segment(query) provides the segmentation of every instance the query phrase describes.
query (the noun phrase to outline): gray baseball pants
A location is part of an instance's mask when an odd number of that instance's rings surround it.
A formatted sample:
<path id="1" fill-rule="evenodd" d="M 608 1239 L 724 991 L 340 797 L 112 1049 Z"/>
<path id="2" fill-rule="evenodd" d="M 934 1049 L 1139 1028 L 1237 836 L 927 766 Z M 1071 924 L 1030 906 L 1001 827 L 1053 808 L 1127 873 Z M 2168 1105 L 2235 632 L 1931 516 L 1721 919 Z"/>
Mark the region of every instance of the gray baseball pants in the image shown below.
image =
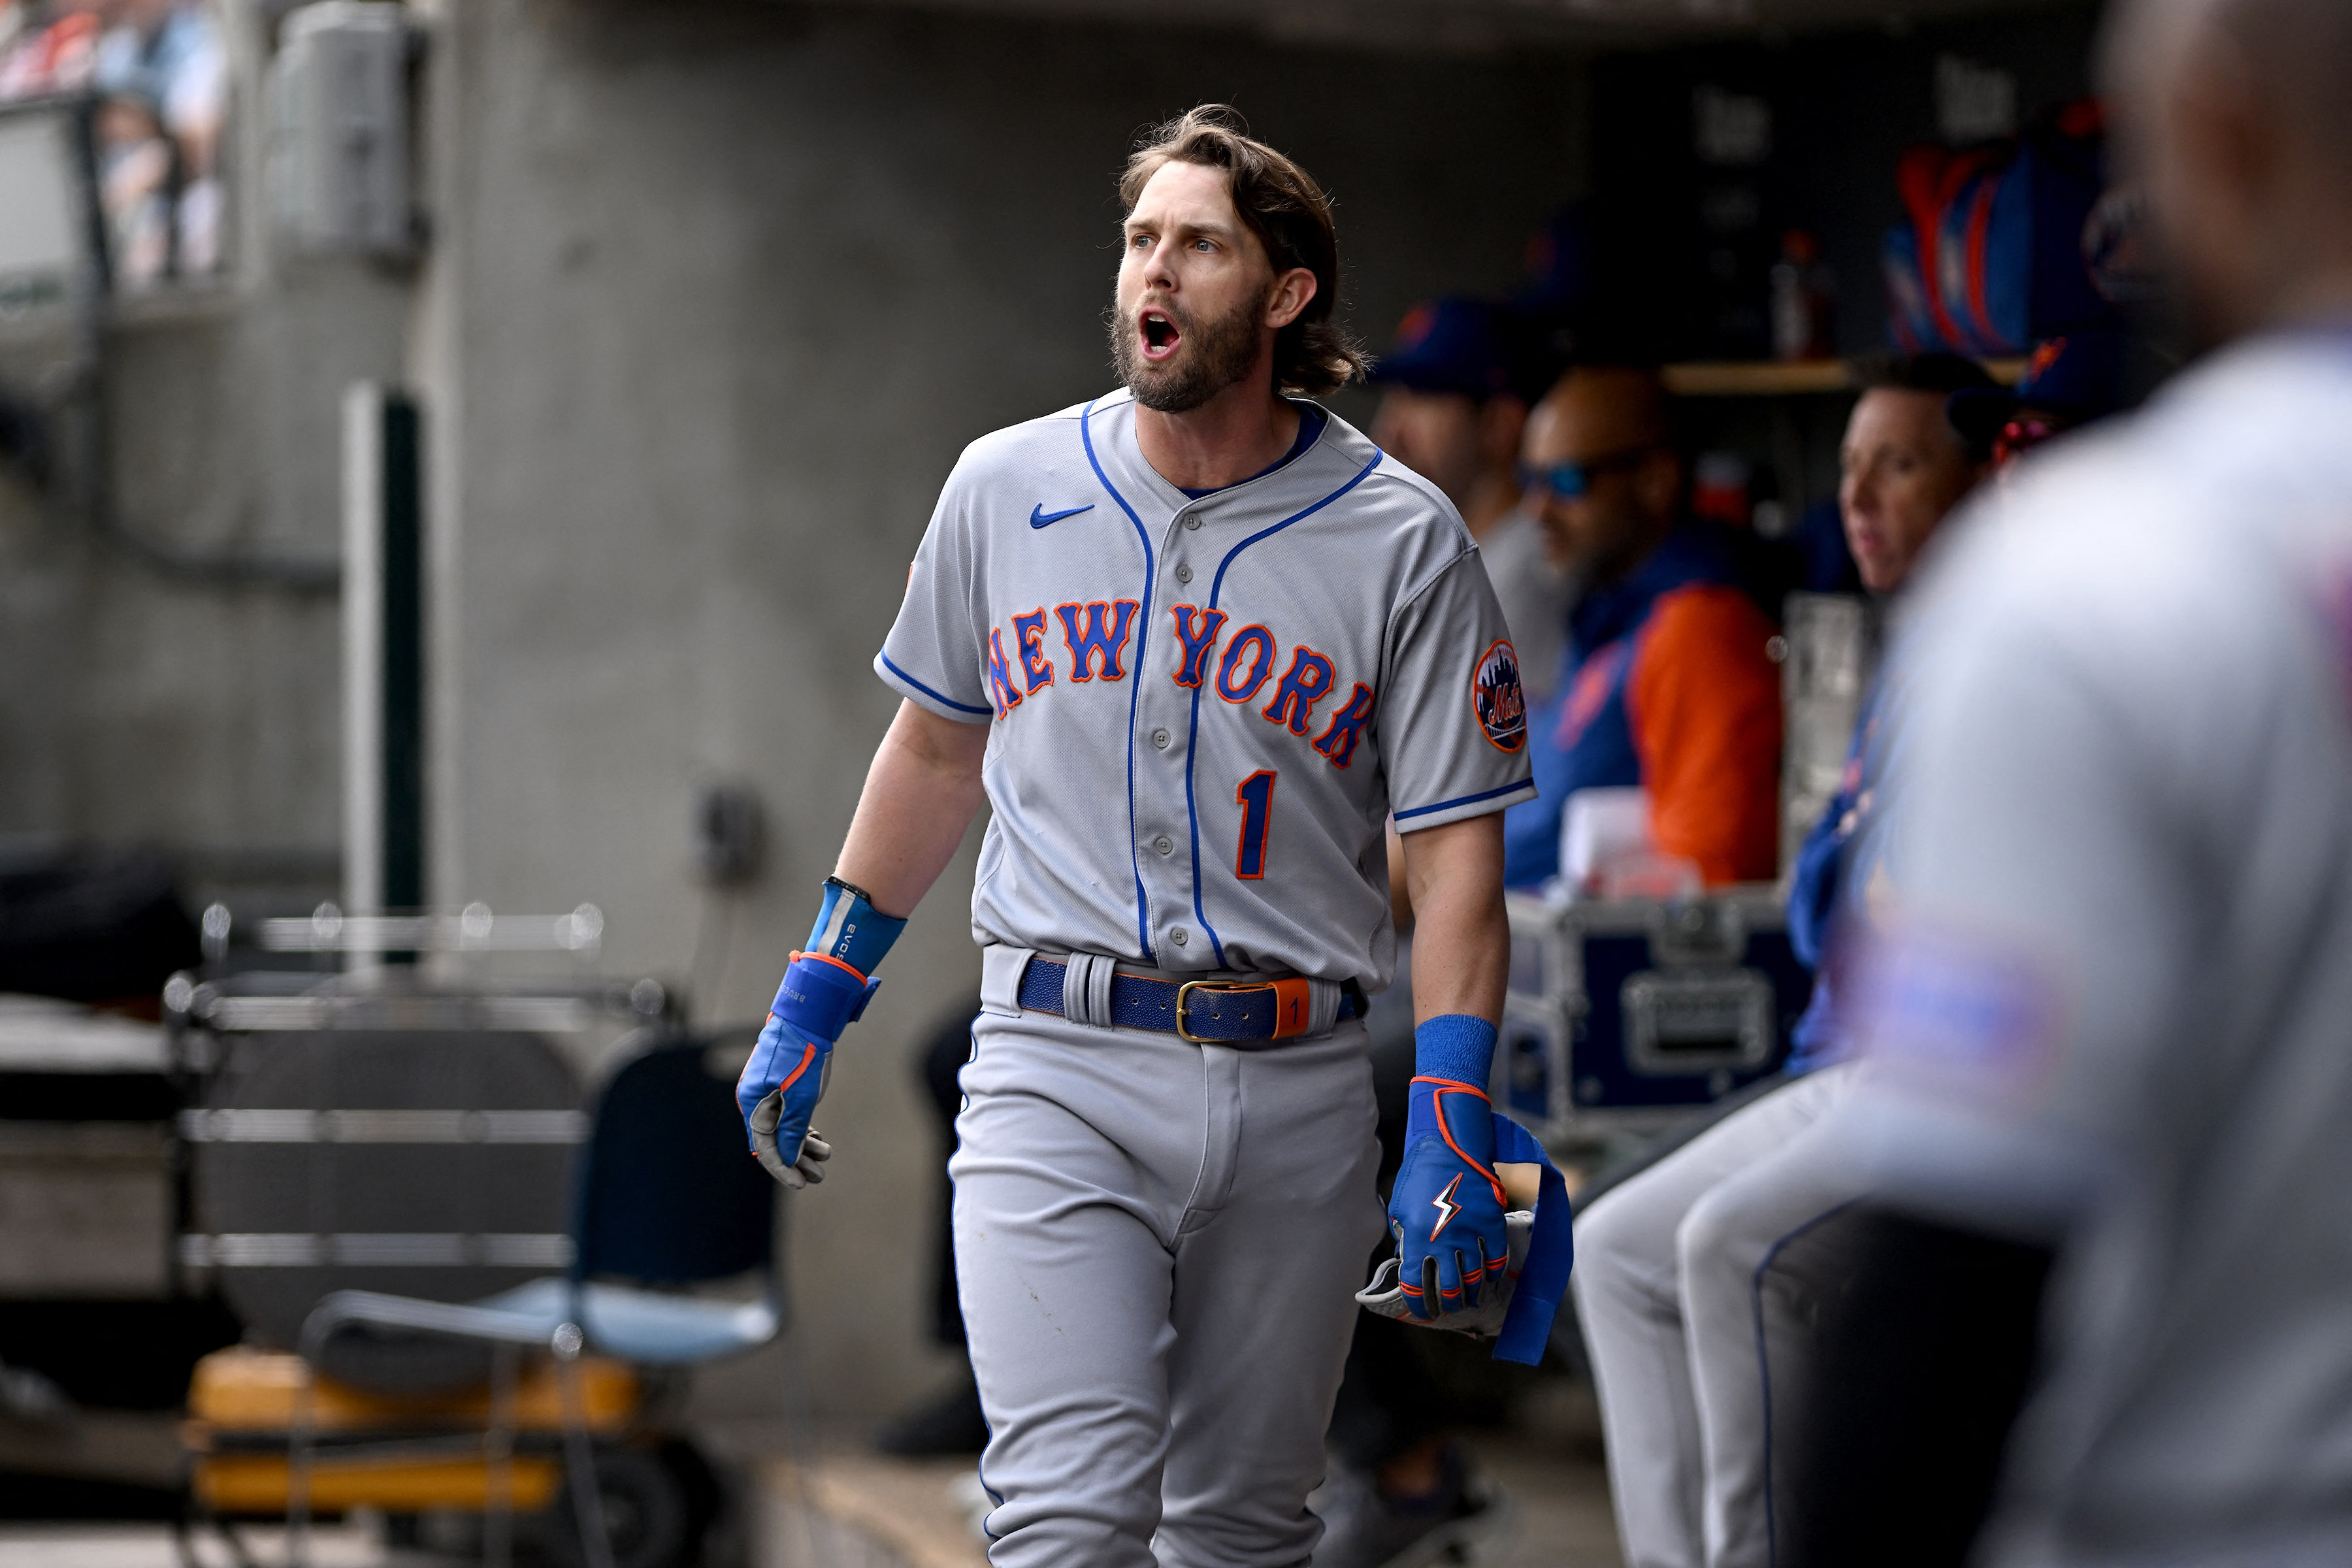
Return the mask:
<path id="1" fill-rule="evenodd" d="M 1375 1111 L 1362 1024 L 1346 1021 L 1328 1036 L 1255 1049 L 1191 1044 L 1171 1034 L 1083 1026 L 988 999 L 976 1023 L 951 1172 L 958 1286 L 990 1439 L 980 1471 L 992 1498 L 990 1562 L 1003 1568 L 1286 1568 L 1306 1563 L 1322 1531 L 1304 1500 L 1324 1473 L 1323 1440 L 1359 1308 L 1353 1300 L 1383 1221 L 1376 1194 Z"/>
<path id="2" fill-rule="evenodd" d="M 1801 1237 L 1858 1196 L 1850 1178 L 1810 1130 L 1850 1089 L 1851 1066 L 1823 1068 L 1768 1094 L 1601 1197 L 1577 1219 L 1573 1287 L 1600 1399 L 1620 1537 L 1627 1568 L 1767 1568 L 1772 1560 L 1770 1496 L 1773 1436 L 1795 1430 L 1794 1395 L 1816 1281 L 1804 1277 Z"/>

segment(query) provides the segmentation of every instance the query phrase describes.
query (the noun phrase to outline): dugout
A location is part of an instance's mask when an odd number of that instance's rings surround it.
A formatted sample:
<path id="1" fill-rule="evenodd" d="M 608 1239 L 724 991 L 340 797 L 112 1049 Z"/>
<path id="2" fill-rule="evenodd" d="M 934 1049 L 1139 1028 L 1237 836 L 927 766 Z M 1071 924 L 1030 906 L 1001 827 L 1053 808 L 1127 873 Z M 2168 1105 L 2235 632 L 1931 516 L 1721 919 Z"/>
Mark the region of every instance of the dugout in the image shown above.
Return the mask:
<path id="1" fill-rule="evenodd" d="M 232 115 L 226 271 L 215 285 L 105 309 L 112 492 L 143 540 L 312 563 L 336 552 L 342 389 L 367 379 L 413 394 L 423 454 L 422 903 L 607 911 L 612 968 L 684 983 L 700 1018 L 757 1016 L 805 921 L 891 703 L 867 669 L 942 477 L 974 435 L 1101 391 L 1111 172 L 1137 128 L 1199 100 L 1231 100 L 1338 195 L 1350 321 L 1377 343 L 1417 299 L 1524 289 L 1527 243 L 1569 201 L 1591 214 L 1592 280 L 1620 329 L 1677 371 L 1693 446 L 1744 460 L 1746 504 L 1794 516 L 1827 493 L 1846 395 L 1833 361 L 1783 367 L 1716 317 L 1765 312 L 1781 231 L 1809 228 L 1835 279 L 1834 350 L 1875 347 L 1885 315 L 1875 246 L 1900 214 L 1893 167 L 1906 144 L 1976 141 L 2084 89 L 2095 5 L 1949 0 L 1628 0 L 1555 6 L 1508 0 L 1213 0 L 1144 24 L 1116 0 L 419 1 L 411 89 L 415 247 L 398 256 L 301 256 L 273 238 L 259 185 L 264 123 Z M 56 508 L 16 464 L 0 487 L 0 548 L 22 613 L 0 617 L 0 783 L 8 823 L 205 848 L 218 866 L 263 847 L 306 868 L 302 911 L 339 886 L 339 623 L 320 586 L 175 578 Z M 954 889 L 971 877 L 971 846 L 909 931 L 826 1099 L 844 1136 L 840 1179 L 796 1213 L 790 1276 L 838 1275 L 854 1251 L 870 1288 L 854 1310 L 815 1300 L 796 1321 L 822 1406 L 845 1412 L 894 1405 L 938 1375 L 921 1338 L 925 1238 L 912 1225 L 936 1175 L 901 1055 L 979 969 Z M 715 783 L 747 788 L 765 808 L 770 850 L 759 876 L 716 886 L 697 864 L 695 806 Z M 255 105 L 289 37 L 286 5 L 230 0 L 234 104 Z M 712 1409 L 769 1409 L 782 1368 L 767 1363 L 697 1395 Z M 1361 424 L 1373 397 L 1350 391 L 1337 406 Z"/>

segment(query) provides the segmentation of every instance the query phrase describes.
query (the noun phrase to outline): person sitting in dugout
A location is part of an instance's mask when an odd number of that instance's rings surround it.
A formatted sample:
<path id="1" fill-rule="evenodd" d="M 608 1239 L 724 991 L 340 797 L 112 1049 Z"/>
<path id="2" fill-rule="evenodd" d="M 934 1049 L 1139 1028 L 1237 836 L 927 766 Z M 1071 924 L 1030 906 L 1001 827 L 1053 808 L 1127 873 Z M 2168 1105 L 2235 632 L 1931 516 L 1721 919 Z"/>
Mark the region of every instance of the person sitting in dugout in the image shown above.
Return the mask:
<path id="1" fill-rule="evenodd" d="M 1661 855 L 1693 862 L 1706 884 L 1771 879 L 1777 869 L 1781 704 L 1779 674 L 1766 652 L 1774 626 L 1748 591 L 1742 540 L 1730 528 L 1686 514 L 1685 467 L 1675 450 L 1664 387 L 1653 371 L 1594 366 L 1575 368 L 1539 402 L 1528 421 L 1523 452 L 1526 482 L 1560 560 L 1584 579 L 1587 590 L 1570 616 L 1555 696 L 1530 714 L 1528 746 L 1539 798 L 1510 807 L 1505 818 L 1507 886 L 1531 887 L 1558 874 L 1563 805 L 1576 791 L 1599 787 L 1641 787 L 1650 794 L 1652 839 Z"/>
<path id="2" fill-rule="evenodd" d="M 1672 1152 L 1591 1200 L 1577 1219 L 1574 1289 L 1600 1401 L 1624 1559 L 1637 1568 L 1755 1568 L 1774 1562 L 1771 1437 L 1796 1418 L 1784 1390 L 1794 1384 L 1819 1287 L 1783 1246 L 1855 1198 L 1840 1172 L 1805 1136 L 1849 1089 L 1852 1070 L 1832 1005 L 1836 960 L 1886 889 L 1886 764 L 1898 742 L 1899 696 L 1879 682 L 1864 699 L 1843 786 L 1799 852 L 1788 904 L 1792 946 L 1820 974 L 1784 1079 Z M 1869 365 L 1842 446 L 1839 500 L 1845 535 L 1864 585 L 1875 596 L 1899 594 L 1947 517 L 1990 470 L 1990 430 L 1973 441 L 1957 427 L 1946 406 L 1998 389 L 1979 365 L 1952 354 L 1928 354 Z"/>
<path id="3" fill-rule="evenodd" d="M 1510 631 L 1527 698 L 1534 703 L 1550 695 L 1575 587 L 1538 513 L 1539 496 L 1521 482 L 1519 457 L 1529 414 L 1565 368 L 1553 331 L 1528 312 L 1486 300 L 1451 295 L 1414 305 L 1370 374 L 1383 394 L 1370 432 L 1377 445 L 1446 493 L 1475 542 Z"/>

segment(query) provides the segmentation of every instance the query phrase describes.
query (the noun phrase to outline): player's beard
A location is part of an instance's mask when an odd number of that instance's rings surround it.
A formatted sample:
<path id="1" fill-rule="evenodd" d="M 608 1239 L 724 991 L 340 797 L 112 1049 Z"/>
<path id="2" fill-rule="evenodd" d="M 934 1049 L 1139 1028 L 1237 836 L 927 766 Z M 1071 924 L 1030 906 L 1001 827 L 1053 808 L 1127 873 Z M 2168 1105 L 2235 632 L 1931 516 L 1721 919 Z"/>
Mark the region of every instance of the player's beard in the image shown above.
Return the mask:
<path id="1" fill-rule="evenodd" d="M 1246 300 L 1223 315 L 1202 319 L 1168 304 L 1155 306 L 1179 328 L 1180 342 L 1177 355 L 1162 365 L 1145 363 L 1138 350 L 1135 315 L 1112 308 L 1108 321 L 1117 372 L 1141 405 L 1160 413 L 1176 414 L 1194 410 L 1248 374 L 1257 361 L 1263 301 Z"/>

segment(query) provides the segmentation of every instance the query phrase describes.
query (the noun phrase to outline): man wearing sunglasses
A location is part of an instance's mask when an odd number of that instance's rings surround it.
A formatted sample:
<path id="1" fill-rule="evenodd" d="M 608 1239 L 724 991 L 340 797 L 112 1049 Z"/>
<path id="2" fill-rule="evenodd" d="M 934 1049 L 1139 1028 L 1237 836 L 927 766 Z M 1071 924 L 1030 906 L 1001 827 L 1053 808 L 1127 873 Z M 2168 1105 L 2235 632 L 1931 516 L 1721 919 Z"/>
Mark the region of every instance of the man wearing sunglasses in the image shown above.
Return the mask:
<path id="1" fill-rule="evenodd" d="M 1742 585 L 1740 542 L 1723 526 L 1685 515 L 1685 469 L 1673 447 L 1664 392 L 1654 373 L 1631 368 L 1578 367 L 1547 395 L 1528 419 L 1522 477 L 1553 544 L 1553 556 L 1589 584 L 1570 620 L 1557 696 L 1531 715 L 1529 746 L 1540 796 L 1506 813 L 1506 883 L 1535 885 L 1557 874 L 1562 806 L 1578 789 L 1638 786 L 1650 792 L 1653 837 L 1662 854 L 1693 862 L 1707 884 L 1770 879 L 1777 868 L 1777 797 L 1781 716 L 1779 676 L 1765 652 L 1773 626 Z"/>

